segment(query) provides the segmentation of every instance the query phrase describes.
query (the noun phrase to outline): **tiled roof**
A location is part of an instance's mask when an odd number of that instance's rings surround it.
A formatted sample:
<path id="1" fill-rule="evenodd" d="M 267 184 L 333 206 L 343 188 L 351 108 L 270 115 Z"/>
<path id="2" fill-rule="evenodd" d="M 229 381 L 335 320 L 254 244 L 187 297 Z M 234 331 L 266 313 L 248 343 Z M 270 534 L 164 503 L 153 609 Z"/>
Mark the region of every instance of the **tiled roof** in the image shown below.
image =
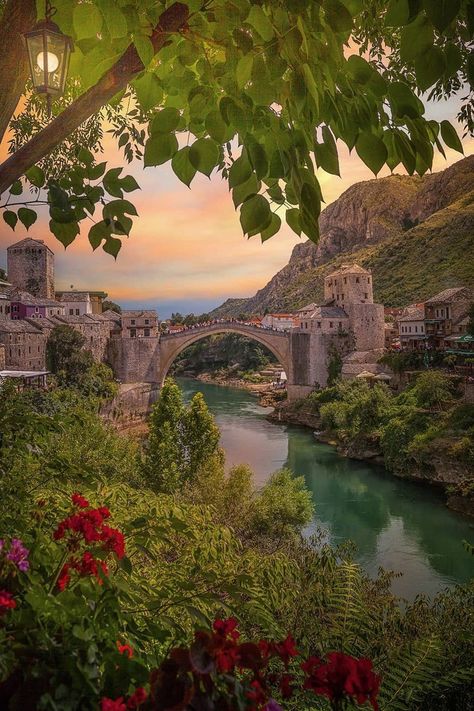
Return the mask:
<path id="1" fill-rule="evenodd" d="M 311 303 L 306 306 L 302 307 L 303 308 L 298 309 L 297 313 L 312 311 L 319 307 L 318 306 L 316 303 Z"/>
<path id="2" fill-rule="evenodd" d="M 157 314 L 156 310 L 122 310 L 121 317 L 132 318 L 149 317 L 156 318 Z"/>
<path id="3" fill-rule="evenodd" d="M 356 264 L 350 264 L 344 263 L 337 269 L 329 274 L 328 274 L 326 278 L 334 277 L 340 274 L 355 273 L 361 273 L 369 275 L 372 273 L 367 270 Z"/>
<path id="4" fill-rule="evenodd" d="M 52 254 L 54 254 L 50 248 L 46 245 L 43 240 L 38 240 L 28 237 L 7 247 L 7 251 L 14 248 L 25 247 L 36 247 L 34 248 L 45 247 Z"/>
<path id="5" fill-rule="evenodd" d="M 414 307 L 408 307 L 405 313 L 397 319 L 399 322 L 424 321 L 424 310 L 420 308 Z"/>
<path id="6" fill-rule="evenodd" d="M 424 303 L 429 304 L 443 302 L 449 302 L 454 300 L 456 296 L 462 296 L 464 291 L 467 299 L 469 299 L 471 295 L 466 287 L 455 287 L 446 289 L 433 296 Z"/>
<path id="7" fill-rule="evenodd" d="M 311 312 L 310 319 L 323 318 L 348 318 L 348 314 L 341 307 L 335 306 L 318 306 L 312 314 Z"/>
<path id="8" fill-rule="evenodd" d="M 58 291 L 58 296 L 60 296 L 59 302 L 79 302 L 90 301 L 90 297 L 88 292 L 65 292 L 59 293 Z"/>
<path id="9" fill-rule="evenodd" d="M 60 302 L 43 297 L 36 297 L 32 295 L 27 292 L 17 289 L 13 289 L 10 296 L 12 301 L 20 303 L 24 305 L 41 306 L 64 308 Z"/>
<path id="10" fill-rule="evenodd" d="M 4 320 L 0 320 L 0 333 L 33 333 L 37 334 L 41 333 L 41 328 L 34 325 L 28 320 L 19 320 L 8 319 Z"/>

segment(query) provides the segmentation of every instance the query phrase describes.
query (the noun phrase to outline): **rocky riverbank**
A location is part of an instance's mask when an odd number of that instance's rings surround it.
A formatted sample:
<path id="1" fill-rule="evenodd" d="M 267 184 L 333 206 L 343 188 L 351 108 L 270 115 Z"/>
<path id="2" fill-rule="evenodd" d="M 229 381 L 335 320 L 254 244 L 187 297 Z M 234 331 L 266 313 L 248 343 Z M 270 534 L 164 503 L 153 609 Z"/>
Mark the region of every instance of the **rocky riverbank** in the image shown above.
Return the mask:
<path id="1" fill-rule="evenodd" d="M 321 419 L 319 415 L 302 404 L 296 408 L 294 403 L 279 403 L 267 417 L 270 421 L 281 424 L 291 424 L 311 428 L 317 440 L 334 446 L 340 455 L 349 458 L 382 465 L 394 476 L 415 481 L 442 489 L 446 495 L 446 505 L 453 510 L 464 515 L 474 517 L 474 499 L 453 493 L 461 483 L 472 477 L 472 471 L 469 465 L 454 460 L 450 454 L 448 445 L 427 463 L 420 463 L 406 471 L 394 470 L 386 462 L 381 449 L 375 441 L 372 446 L 368 446 L 366 441 L 363 446 L 356 442 L 343 440 L 334 433 L 323 430 Z"/>

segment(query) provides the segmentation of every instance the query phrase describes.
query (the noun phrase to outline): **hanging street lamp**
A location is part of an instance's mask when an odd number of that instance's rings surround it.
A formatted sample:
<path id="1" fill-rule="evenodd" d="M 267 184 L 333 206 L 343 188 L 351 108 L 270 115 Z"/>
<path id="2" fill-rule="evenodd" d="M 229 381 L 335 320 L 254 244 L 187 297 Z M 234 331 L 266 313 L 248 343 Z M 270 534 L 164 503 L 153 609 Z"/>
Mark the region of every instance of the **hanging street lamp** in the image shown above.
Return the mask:
<path id="1" fill-rule="evenodd" d="M 59 27 L 50 19 L 56 11 L 52 6 L 50 0 L 46 0 L 46 8 L 45 19 L 38 22 L 32 30 L 24 35 L 27 46 L 31 77 L 34 88 L 37 93 L 46 95 L 49 116 L 51 113 L 51 105 L 52 97 L 61 95 L 64 91 L 69 64 L 70 55 L 73 50 L 73 43 L 72 38 L 62 33 Z"/>

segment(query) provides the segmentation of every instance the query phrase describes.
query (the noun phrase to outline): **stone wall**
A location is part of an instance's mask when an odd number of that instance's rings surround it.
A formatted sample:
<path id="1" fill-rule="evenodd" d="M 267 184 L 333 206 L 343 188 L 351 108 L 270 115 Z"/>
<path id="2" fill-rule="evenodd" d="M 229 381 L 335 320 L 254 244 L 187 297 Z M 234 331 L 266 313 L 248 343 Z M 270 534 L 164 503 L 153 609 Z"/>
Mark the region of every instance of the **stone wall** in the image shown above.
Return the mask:
<path id="1" fill-rule="evenodd" d="M 2 344 L 0 344 L 0 370 L 4 370 L 6 369 L 5 350 L 5 346 Z"/>
<path id="2" fill-rule="evenodd" d="M 355 338 L 355 350 L 360 351 L 367 351 L 375 349 L 384 348 L 385 338 L 384 306 L 380 304 L 348 304 L 345 310 L 349 313 L 351 328 Z"/>
<path id="3" fill-rule="evenodd" d="M 13 245 L 7 249 L 7 269 L 9 281 L 16 287 L 35 296 L 54 299 L 54 255 L 48 247 L 37 240 L 26 239 L 20 243 Z"/>
<path id="4" fill-rule="evenodd" d="M 131 384 L 121 384 L 118 395 L 110 402 L 103 405 L 100 412 L 101 416 L 106 420 L 119 428 L 124 428 L 142 423 L 146 418 L 150 412 L 153 405 L 158 398 L 160 390 L 158 386 L 151 383 L 135 383 Z"/>
<path id="5" fill-rule="evenodd" d="M 107 360 L 113 368 L 116 378 L 125 383 L 159 383 L 159 372 L 160 358 L 158 337 L 140 338 L 122 338 L 118 336 L 112 336 L 108 343 Z"/>

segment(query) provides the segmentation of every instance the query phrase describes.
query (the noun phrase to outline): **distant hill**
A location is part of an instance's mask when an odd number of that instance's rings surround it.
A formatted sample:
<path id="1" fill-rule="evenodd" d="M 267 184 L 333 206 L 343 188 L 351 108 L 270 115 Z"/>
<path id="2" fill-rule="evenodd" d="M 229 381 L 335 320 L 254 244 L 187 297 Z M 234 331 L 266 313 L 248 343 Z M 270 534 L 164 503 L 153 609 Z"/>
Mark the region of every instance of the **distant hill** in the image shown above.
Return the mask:
<path id="1" fill-rule="evenodd" d="M 373 270 L 374 294 L 377 301 L 389 306 L 400 306 L 419 301 L 449 286 L 465 285 L 474 289 L 474 156 L 469 156 L 441 172 L 422 177 L 396 175 L 353 185 L 323 211 L 320 219 L 321 239 L 317 246 L 308 241 L 295 247 L 288 264 L 271 279 L 269 283 L 249 299 L 229 299 L 212 313 L 216 316 L 236 316 L 242 313 L 262 313 L 266 310 L 275 311 L 293 310 L 322 297 L 324 276 L 343 262 L 354 261 Z"/>

